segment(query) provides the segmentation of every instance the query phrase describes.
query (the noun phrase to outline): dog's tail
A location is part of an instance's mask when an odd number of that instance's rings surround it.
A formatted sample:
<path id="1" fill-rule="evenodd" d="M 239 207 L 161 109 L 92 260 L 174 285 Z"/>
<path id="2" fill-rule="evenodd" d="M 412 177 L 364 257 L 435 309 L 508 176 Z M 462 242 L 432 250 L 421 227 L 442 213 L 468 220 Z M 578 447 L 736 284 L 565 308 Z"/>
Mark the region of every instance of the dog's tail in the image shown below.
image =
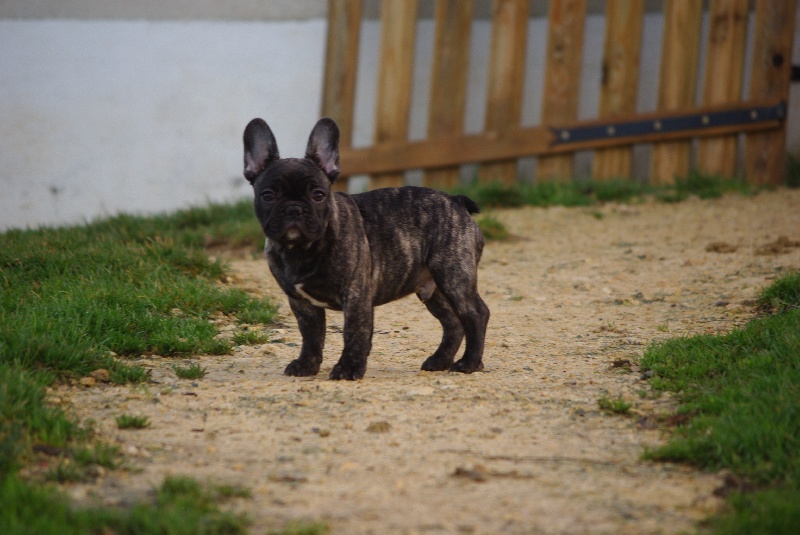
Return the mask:
<path id="1" fill-rule="evenodd" d="M 470 214 L 475 214 L 480 213 L 480 209 L 476 202 L 464 195 L 458 194 L 451 197 L 457 203 L 465 207 Z"/>

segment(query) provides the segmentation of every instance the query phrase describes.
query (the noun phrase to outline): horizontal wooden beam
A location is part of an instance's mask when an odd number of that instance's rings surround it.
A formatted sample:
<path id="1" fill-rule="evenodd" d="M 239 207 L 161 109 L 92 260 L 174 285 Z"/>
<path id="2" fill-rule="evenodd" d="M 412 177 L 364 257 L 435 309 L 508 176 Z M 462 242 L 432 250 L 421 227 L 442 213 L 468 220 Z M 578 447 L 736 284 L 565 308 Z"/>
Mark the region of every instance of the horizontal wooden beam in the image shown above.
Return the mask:
<path id="1" fill-rule="evenodd" d="M 697 108 L 667 112 L 658 112 L 618 116 L 604 120 L 583 121 L 568 125 L 513 128 L 503 132 L 493 131 L 426 140 L 402 142 L 390 141 L 366 148 L 342 148 L 340 157 L 343 176 L 390 172 L 411 169 L 428 169 L 477 162 L 497 161 L 528 156 L 541 156 L 607 147 L 714 136 L 744 132 L 760 131 L 781 128 L 785 119 L 785 102 L 744 102 L 738 104 Z M 745 118 L 742 122 L 718 121 L 711 119 L 735 115 Z M 653 128 L 641 128 L 644 123 L 650 123 Z M 773 110 L 770 114 L 758 113 L 764 110 Z M 579 136 L 564 133 L 583 132 Z"/>

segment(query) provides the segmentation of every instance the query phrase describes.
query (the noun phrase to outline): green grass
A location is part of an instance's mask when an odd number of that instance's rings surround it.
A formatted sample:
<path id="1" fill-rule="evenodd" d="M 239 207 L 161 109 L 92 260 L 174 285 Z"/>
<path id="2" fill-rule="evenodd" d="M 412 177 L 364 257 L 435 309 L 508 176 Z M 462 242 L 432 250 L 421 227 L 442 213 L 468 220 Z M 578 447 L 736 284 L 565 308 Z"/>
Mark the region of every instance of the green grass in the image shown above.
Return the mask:
<path id="1" fill-rule="evenodd" d="M 67 446 L 70 442 L 85 439 L 88 434 L 82 429 L 59 408 L 51 406 L 45 403 L 44 385 L 52 382 L 53 374 L 40 370 L 26 370 L 15 364 L 0 363 L 0 480 L 13 473 L 29 458 L 32 446 L 43 444 L 59 448 Z"/>
<path id="2" fill-rule="evenodd" d="M 11 527 L 3 533 L 99 533 L 103 526 L 123 533 L 242 533 L 244 523 L 207 505 L 194 494 L 188 502 L 180 492 L 168 495 L 171 483 L 162 487 L 154 504 L 143 504 L 125 512 L 72 510 L 55 490 L 19 480 L 18 469 L 35 458 L 37 449 L 59 452 L 46 477 L 59 482 L 89 480 L 102 470 L 117 468 L 121 463 L 117 448 L 92 442 L 91 431 L 78 425 L 60 409 L 45 403 L 45 388 L 57 381 L 85 376 L 97 369 L 108 369 L 113 384 L 140 383 L 150 378 L 147 369 L 130 363 L 126 357 L 147 354 L 170 356 L 230 353 L 233 341 L 216 339 L 217 329 L 208 319 L 219 312 L 249 324 L 268 323 L 277 311 L 269 301 L 251 298 L 242 291 L 216 284 L 227 268 L 222 262 L 210 259 L 206 247 L 253 248 L 264 241 L 248 201 L 229 206 L 215 205 L 152 218 L 122 216 L 76 227 L 10 231 L 0 235 L 0 488 L 0 525 Z M 120 427 L 144 425 L 134 417 L 121 418 Z"/>
<path id="3" fill-rule="evenodd" d="M 212 283 L 225 272 L 222 262 L 210 260 L 202 247 L 201 230 L 190 226 L 179 232 L 179 221 L 189 225 L 200 213 L 192 211 L 169 218 L 149 219 L 123 216 L 88 226 L 36 231 L 11 231 L 0 236 L 0 359 L 19 363 L 23 368 L 42 367 L 49 370 L 84 375 L 99 367 L 110 368 L 113 381 L 129 381 L 118 360 L 109 358 L 109 350 L 123 356 L 148 352 L 162 355 L 223 354 L 230 350 L 230 341 L 215 339 L 216 329 L 207 319 L 216 311 L 234 315 L 245 323 L 269 322 L 275 310 L 269 303 L 255 300 L 239 289 L 224 289 Z"/>
<path id="4" fill-rule="evenodd" d="M 800 362 L 800 274 L 789 273 L 764 290 L 759 298 L 762 306 L 772 309 L 773 313 L 750 321 L 747 325 L 722 336 L 706 335 L 675 339 L 655 344 L 647 349 L 641 363 L 643 370 L 652 370 L 656 375 L 650 380 L 652 388 L 676 392 L 681 403 L 679 411 L 691 416 L 688 425 L 679 429 L 667 445 L 646 453 L 652 459 L 687 462 L 709 470 L 728 469 L 756 486 L 760 491 L 750 494 L 735 494 L 731 501 L 733 513 L 713 520 L 717 533 L 789 533 L 788 527 L 800 525 Z M 742 530 L 738 525 L 775 526 L 775 529 Z"/>
<path id="5" fill-rule="evenodd" d="M 175 365 L 172 368 L 177 377 L 183 379 L 199 379 L 204 377 L 206 373 L 206 368 L 202 367 L 198 363 L 194 363 L 187 366 L 179 366 Z"/>
<path id="6" fill-rule="evenodd" d="M 247 488 L 235 485 L 221 485 L 216 487 L 216 492 L 220 497 L 225 499 L 236 498 L 252 498 L 252 492 Z"/>
<path id="7" fill-rule="evenodd" d="M 576 181 L 564 182 L 538 182 L 531 185 L 519 183 L 511 185 L 477 182 L 471 185 L 457 187 L 453 192 L 469 196 L 483 208 L 489 208 L 531 206 L 545 207 L 550 206 L 589 206 L 597 203 L 610 202 L 633 202 L 643 198 L 650 197 L 666 202 L 679 202 L 693 195 L 702 199 L 717 198 L 727 192 L 746 194 L 753 194 L 756 189 L 740 180 L 705 175 L 694 171 L 688 177 L 676 180 L 675 184 L 670 186 L 653 186 L 633 180 L 616 180 L 581 182 Z"/>
<path id="8" fill-rule="evenodd" d="M 759 297 L 759 302 L 761 306 L 767 309 L 783 311 L 789 309 L 798 307 L 800 303 L 800 271 L 793 271 L 783 276 L 775 281 L 768 287 L 764 289 Z"/>
<path id="9" fill-rule="evenodd" d="M 115 420 L 119 429 L 143 429 L 149 427 L 151 424 L 148 417 L 135 415 L 123 414 L 116 418 Z"/>
<path id="10" fill-rule="evenodd" d="M 46 479 L 60 483 L 92 481 L 98 477 L 102 470 L 113 470 L 122 465 L 122 460 L 119 446 L 97 442 L 90 446 L 80 445 L 67 448 L 60 454 L 58 462 L 46 475 Z"/>
<path id="11" fill-rule="evenodd" d="M 501 241 L 507 239 L 509 236 L 509 232 L 502 222 L 492 215 L 486 214 L 487 215 L 482 215 L 477 219 L 477 223 L 486 241 Z"/>
<path id="12" fill-rule="evenodd" d="M 95 508 L 81 509 L 71 507 L 66 497 L 50 486 L 32 486 L 13 476 L 0 481 L 0 521 L 4 535 L 23 535 L 33 533 L 45 535 L 61 535 L 99 533 L 142 534 L 146 533 L 184 535 L 202 534 L 209 535 L 228 535 L 245 533 L 250 521 L 244 516 L 221 511 L 217 504 L 228 497 L 213 487 L 204 487 L 193 479 L 180 477 L 168 477 L 159 488 L 155 490 L 151 499 L 137 504 L 128 509 Z"/>
<path id="13" fill-rule="evenodd" d="M 253 330 L 246 327 L 245 328 L 236 330 L 233 335 L 232 341 L 236 345 L 254 345 L 263 344 L 269 342 L 269 334 L 262 330 Z"/>
<path id="14" fill-rule="evenodd" d="M 279 531 L 271 531 L 267 532 L 267 535 L 326 535 L 330 533 L 330 529 L 326 524 L 318 522 L 310 523 L 300 523 L 294 522 Z"/>
<path id="15" fill-rule="evenodd" d="M 633 404 L 620 397 L 611 398 L 607 396 L 603 396 L 598 399 L 598 407 L 605 412 L 615 414 L 628 415 Z"/>
<path id="16" fill-rule="evenodd" d="M 577 183 L 545 182 L 534 185 L 519 184 L 507 185 L 492 182 L 488 183 L 477 183 L 467 186 L 456 187 L 452 192 L 467 195 L 483 208 L 516 207 L 528 205 L 533 206 L 553 206 L 557 205 L 570 206 L 584 206 L 592 204 L 592 199 L 585 187 Z"/>

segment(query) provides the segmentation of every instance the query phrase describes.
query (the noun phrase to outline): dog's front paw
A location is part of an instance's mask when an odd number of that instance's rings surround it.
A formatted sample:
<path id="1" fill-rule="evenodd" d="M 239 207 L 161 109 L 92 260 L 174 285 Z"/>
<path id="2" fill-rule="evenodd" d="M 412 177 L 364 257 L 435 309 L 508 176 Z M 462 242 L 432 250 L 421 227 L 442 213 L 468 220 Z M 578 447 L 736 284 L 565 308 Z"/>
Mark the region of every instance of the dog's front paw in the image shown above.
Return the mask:
<path id="1" fill-rule="evenodd" d="M 483 371 L 484 367 L 482 360 L 475 363 L 466 361 L 462 358 L 451 365 L 449 371 L 469 374 L 474 372 Z"/>
<path id="2" fill-rule="evenodd" d="M 319 372 L 320 364 L 307 360 L 299 359 L 299 358 L 292 361 L 285 369 L 284 374 L 288 376 L 299 376 L 297 377 L 314 376 Z"/>
<path id="3" fill-rule="evenodd" d="M 449 369 L 453 363 L 452 358 L 448 359 L 434 354 L 426 359 L 421 366 L 421 370 L 426 371 L 444 371 Z"/>
<path id="4" fill-rule="evenodd" d="M 366 365 L 364 364 L 342 363 L 340 360 L 333 368 L 329 375 L 329 379 L 334 380 L 359 380 L 363 378 L 366 370 Z"/>

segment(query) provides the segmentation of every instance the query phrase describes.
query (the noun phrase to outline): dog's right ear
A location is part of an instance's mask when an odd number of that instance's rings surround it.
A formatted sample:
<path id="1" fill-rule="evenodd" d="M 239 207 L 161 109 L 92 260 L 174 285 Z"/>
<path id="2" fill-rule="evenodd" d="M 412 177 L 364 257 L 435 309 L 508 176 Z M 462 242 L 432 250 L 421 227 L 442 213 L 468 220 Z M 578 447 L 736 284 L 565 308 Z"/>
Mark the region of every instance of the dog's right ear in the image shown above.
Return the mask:
<path id="1" fill-rule="evenodd" d="M 252 185 L 260 172 L 267 167 L 268 164 L 279 158 L 279 154 L 277 144 L 274 136 L 271 130 L 267 124 L 263 119 L 257 118 L 250 121 L 246 128 L 243 135 L 244 147 L 244 176 Z"/>

